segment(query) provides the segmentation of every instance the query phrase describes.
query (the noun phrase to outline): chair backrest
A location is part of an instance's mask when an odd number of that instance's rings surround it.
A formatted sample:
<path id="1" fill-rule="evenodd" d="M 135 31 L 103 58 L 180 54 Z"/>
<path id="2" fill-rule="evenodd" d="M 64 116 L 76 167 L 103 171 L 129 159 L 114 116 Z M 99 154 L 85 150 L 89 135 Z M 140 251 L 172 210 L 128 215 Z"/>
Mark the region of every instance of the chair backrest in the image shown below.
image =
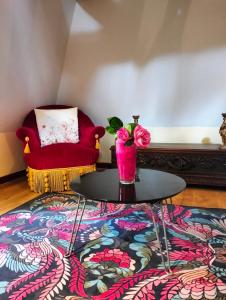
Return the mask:
<path id="1" fill-rule="evenodd" d="M 94 124 L 88 116 L 80 110 L 78 108 L 78 119 L 79 133 L 80 141 L 86 138 L 84 133 L 86 128 L 89 127 L 94 127 Z M 38 131 L 34 109 L 28 113 L 23 122 L 23 126 L 26 127 L 32 128 L 33 129 L 37 132 L 37 136 L 40 136 L 38 135 Z M 61 105 L 49 105 L 45 106 L 41 106 L 36 108 L 45 109 L 61 109 L 70 108 L 73 106 Z"/>

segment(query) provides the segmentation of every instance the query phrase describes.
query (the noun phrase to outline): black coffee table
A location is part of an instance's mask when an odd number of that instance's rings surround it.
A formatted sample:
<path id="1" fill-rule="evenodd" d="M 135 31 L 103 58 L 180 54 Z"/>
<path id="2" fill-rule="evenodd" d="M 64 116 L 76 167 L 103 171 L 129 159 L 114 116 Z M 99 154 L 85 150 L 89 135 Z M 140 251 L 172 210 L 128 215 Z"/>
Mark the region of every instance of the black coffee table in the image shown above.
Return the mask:
<path id="1" fill-rule="evenodd" d="M 168 265 L 168 269 L 170 272 L 170 264 L 165 223 L 163 213 L 162 204 L 163 200 L 172 199 L 172 197 L 181 192 L 186 188 L 186 184 L 183 179 L 175 175 L 169 173 L 148 169 L 137 169 L 136 180 L 134 184 L 122 184 L 119 182 L 118 171 L 117 169 L 108 169 L 86 174 L 75 179 L 71 184 L 71 189 L 79 194 L 79 198 L 76 213 L 70 244 L 67 256 L 71 255 L 85 208 L 87 199 L 95 200 L 102 203 L 103 211 L 105 211 L 107 203 L 115 203 L 136 204 L 145 203 L 150 204 L 150 208 L 152 212 L 152 220 L 154 224 L 157 238 L 159 245 L 160 252 L 163 264 L 166 271 L 166 264 L 164 258 L 164 253 L 163 253 L 158 229 L 153 211 L 153 205 L 159 204 L 162 217 L 161 217 L 164 235 L 164 241 L 166 250 Z M 82 204 L 80 217 L 78 219 L 78 213 L 81 202 L 84 202 Z"/>

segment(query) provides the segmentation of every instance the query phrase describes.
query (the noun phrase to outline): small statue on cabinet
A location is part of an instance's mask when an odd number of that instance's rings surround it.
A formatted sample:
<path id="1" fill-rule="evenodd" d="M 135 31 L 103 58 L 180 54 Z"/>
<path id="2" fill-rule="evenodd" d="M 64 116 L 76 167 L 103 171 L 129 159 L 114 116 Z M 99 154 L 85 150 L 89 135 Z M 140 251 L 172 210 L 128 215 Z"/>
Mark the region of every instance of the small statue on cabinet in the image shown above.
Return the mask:
<path id="1" fill-rule="evenodd" d="M 220 145 L 220 149 L 225 150 L 226 150 L 226 113 L 222 113 L 223 118 L 223 122 L 220 128 L 219 132 L 221 136 L 222 140 L 222 143 L 224 144 Z"/>

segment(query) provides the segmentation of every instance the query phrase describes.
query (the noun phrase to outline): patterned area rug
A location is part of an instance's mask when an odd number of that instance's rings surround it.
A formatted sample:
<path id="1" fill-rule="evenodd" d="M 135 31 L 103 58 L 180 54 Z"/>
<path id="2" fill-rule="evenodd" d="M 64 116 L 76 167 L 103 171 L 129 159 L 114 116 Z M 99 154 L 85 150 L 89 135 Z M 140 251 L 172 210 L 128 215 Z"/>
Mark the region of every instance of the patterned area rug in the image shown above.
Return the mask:
<path id="1" fill-rule="evenodd" d="M 64 257 L 70 239 L 77 199 L 75 195 L 64 195 L 56 193 L 49 193 L 39 197 L 23 206 L 0 217 L 0 299 L 20 300 L 25 299 L 71 300 L 80 299 L 107 300 L 122 299 L 126 300 L 157 299 L 163 300 L 170 299 L 216 299 L 221 300 L 226 299 L 226 225 L 225 210 L 205 209 L 177 206 L 164 207 L 164 217 L 167 224 L 167 230 L 173 275 L 166 274 L 162 264 L 151 218 L 150 208 L 146 205 L 131 206 L 108 204 L 108 215 L 100 216 L 100 204 L 90 201 L 87 206 L 82 224 L 81 224 L 75 252 L 69 259 Z M 159 223 L 159 212 L 157 207 L 155 213 L 156 218 Z"/>

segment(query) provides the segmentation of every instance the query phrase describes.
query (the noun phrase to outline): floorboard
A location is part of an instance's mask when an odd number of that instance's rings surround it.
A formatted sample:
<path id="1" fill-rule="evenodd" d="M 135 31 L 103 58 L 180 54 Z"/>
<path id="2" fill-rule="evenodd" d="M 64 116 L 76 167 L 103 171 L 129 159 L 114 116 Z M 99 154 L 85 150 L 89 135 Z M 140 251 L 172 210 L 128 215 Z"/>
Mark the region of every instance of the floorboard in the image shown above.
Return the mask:
<path id="1" fill-rule="evenodd" d="M 212 208 L 222 208 L 226 209 L 226 190 L 210 189 L 188 187 L 185 191 L 173 198 L 173 204 L 201 207 Z M 21 205 L 22 204 L 38 196 L 39 194 L 30 191 L 27 185 L 26 178 L 22 177 L 18 179 L 1 185 L 0 202 L 0 214 L 2 214 Z"/>

